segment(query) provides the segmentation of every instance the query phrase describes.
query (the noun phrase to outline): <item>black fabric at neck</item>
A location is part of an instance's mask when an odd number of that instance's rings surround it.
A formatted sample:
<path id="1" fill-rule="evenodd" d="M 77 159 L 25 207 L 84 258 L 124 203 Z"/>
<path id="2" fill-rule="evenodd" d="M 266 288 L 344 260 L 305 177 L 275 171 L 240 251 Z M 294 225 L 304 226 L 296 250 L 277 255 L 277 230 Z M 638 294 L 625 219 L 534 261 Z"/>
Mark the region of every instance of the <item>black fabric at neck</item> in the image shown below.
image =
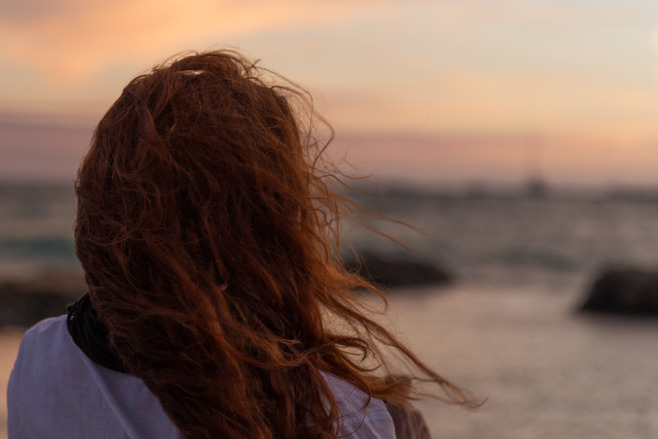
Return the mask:
<path id="1" fill-rule="evenodd" d="M 109 339 L 109 331 L 100 320 L 92 306 L 89 294 L 88 292 L 75 302 L 67 307 L 67 328 L 70 335 L 75 343 L 89 359 L 106 368 L 118 372 L 127 373 L 118 355 L 112 350 Z"/>

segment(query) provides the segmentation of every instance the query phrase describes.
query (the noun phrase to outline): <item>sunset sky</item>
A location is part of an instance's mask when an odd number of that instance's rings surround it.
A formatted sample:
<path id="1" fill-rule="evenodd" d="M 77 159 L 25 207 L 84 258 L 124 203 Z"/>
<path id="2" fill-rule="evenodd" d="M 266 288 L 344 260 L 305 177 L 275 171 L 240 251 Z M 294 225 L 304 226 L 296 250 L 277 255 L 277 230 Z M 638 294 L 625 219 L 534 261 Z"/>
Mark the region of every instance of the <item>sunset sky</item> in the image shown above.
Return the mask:
<path id="1" fill-rule="evenodd" d="M 652 0 L 488 0 L 389 1 L 229 0 L 155 1 L 11 0 L 0 3 L 0 179 L 70 180 L 86 148 L 93 125 L 132 77 L 178 51 L 232 47 L 306 87 L 316 98 L 315 105 L 333 123 L 338 135 L 331 154 L 345 156 L 359 171 L 404 180 L 432 183 L 476 182 L 520 183 L 535 171 L 554 184 L 658 184 L 658 2 Z"/>

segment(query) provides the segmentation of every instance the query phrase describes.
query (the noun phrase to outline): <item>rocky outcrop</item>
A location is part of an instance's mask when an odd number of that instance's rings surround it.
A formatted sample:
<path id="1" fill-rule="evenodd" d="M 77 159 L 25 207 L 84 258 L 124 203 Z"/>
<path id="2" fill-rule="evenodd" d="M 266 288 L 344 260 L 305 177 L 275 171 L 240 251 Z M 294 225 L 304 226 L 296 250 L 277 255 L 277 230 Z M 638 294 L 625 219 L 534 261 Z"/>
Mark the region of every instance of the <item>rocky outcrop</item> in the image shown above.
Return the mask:
<path id="1" fill-rule="evenodd" d="M 356 271 L 376 284 L 389 288 L 400 287 L 414 287 L 449 284 L 452 280 L 452 276 L 446 271 L 427 261 L 418 260 L 402 257 L 387 256 L 369 251 L 360 252 L 359 258 L 351 257 L 345 259 L 345 266 L 352 271 Z"/>
<path id="2" fill-rule="evenodd" d="M 76 272 L 45 272 L 30 278 L 16 278 L 0 280 L 0 327 L 7 326 L 29 327 L 44 318 L 65 313 L 67 304 L 71 303 L 86 290 L 82 276 Z"/>
<path id="3" fill-rule="evenodd" d="M 610 313 L 632 315 L 658 316 L 658 272 L 629 269 L 609 269 L 602 272 L 595 280 L 585 301 L 580 308 L 581 311 Z"/>

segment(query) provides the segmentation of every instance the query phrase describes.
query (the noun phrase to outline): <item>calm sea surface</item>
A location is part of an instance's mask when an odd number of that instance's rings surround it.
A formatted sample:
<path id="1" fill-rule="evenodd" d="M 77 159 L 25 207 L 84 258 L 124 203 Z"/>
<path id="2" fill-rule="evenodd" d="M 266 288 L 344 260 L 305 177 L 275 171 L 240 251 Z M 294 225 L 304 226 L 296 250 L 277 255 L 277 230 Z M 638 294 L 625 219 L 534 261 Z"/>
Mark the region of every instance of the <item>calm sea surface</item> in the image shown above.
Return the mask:
<path id="1" fill-rule="evenodd" d="M 464 439 L 537 438 L 639 438 L 658 437 L 658 394 L 653 390 L 658 380 L 658 321 L 576 315 L 573 310 L 598 271 L 609 265 L 628 265 L 658 269 L 658 203 L 645 198 L 564 195 L 545 198 L 529 198 L 517 196 L 466 196 L 398 191 L 387 195 L 388 213 L 422 229 L 423 234 L 389 223 L 375 224 L 418 250 L 410 256 L 430 260 L 454 273 L 457 283 L 447 289 L 400 290 L 391 295 L 389 326 L 396 328 L 427 362 L 452 381 L 465 386 L 487 401 L 480 410 L 470 411 L 431 401 L 420 403 L 436 438 Z M 70 187 L 9 186 L 0 186 L 0 276 L 25 275 L 47 268 L 77 268 L 71 235 L 75 201 Z M 403 250 L 356 227 L 347 236 L 359 248 L 370 248 L 398 256 Z"/>
<path id="2" fill-rule="evenodd" d="M 658 396 L 654 390 L 658 379 L 658 322 L 625 320 L 608 317 L 582 317 L 572 313 L 580 292 L 518 289 L 493 289 L 458 288 L 436 292 L 420 297 L 395 297 L 391 308 L 395 325 L 421 356 L 446 377 L 487 399 L 481 409 L 470 411 L 429 400 L 420 403 L 435 438 L 466 439 L 559 439 L 570 438 L 589 439 L 658 438 Z"/>

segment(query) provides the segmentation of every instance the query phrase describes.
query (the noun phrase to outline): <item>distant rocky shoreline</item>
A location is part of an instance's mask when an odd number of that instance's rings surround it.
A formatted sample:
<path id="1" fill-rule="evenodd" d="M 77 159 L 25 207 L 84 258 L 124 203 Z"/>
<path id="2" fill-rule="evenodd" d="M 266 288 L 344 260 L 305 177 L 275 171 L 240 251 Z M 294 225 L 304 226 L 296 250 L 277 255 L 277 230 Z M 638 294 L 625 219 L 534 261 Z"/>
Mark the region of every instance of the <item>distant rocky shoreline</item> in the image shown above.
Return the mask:
<path id="1" fill-rule="evenodd" d="M 63 314 L 67 306 L 86 291 L 82 272 L 75 270 L 52 270 L 44 271 L 30 277 L 17 277 L 0 279 L 0 327 L 28 327 L 47 317 Z M 400 287 L 414 287 L 449 284 L 454 279 L 448 272 L 427 261 L 382 255 L 374 252 L 362 252 L 358 260 L 350 257 L 344 264 L 352 271 L 357 271 L 384 289 L 394 289 Z"/>
<path id="2" fill-rule="evenodd" d="M 0 327 L 28 327 L 47 317 L 59 315 L 66 312 L 66 307 L 86 291 L 83 275 L 79 270 L 58 270 L 50 269 L 31 276 L 0 278 Z M 577 309 L 581 313 L 599 313 L 647 317 L 658 317 L 658 271 L 642 270 L 635 268 L 608 268 L 600 271 L 594 278 Z M 358 272 L 386 291 L 394 294 L 398 288 L 438 287 L 448 285 L 454 282 L 454 278 L 450 272 L 426 260 L 383 254 L 371 251 L 363 251 L 356 257 L 345 257 L 344 265 L 351 271 Z"/>
<path id="3" fill-rule="evenodd" d="M 82 275 L 79 271 L 67 270 L 47 270 L 30 277 L 17 277 L 0 279 L 0 327 L 14 326 L 19 327 L 28 327 L 44 318 L 65 313 L 67 305 L 72 302 L 86 291 L 86 287 Z"/>

